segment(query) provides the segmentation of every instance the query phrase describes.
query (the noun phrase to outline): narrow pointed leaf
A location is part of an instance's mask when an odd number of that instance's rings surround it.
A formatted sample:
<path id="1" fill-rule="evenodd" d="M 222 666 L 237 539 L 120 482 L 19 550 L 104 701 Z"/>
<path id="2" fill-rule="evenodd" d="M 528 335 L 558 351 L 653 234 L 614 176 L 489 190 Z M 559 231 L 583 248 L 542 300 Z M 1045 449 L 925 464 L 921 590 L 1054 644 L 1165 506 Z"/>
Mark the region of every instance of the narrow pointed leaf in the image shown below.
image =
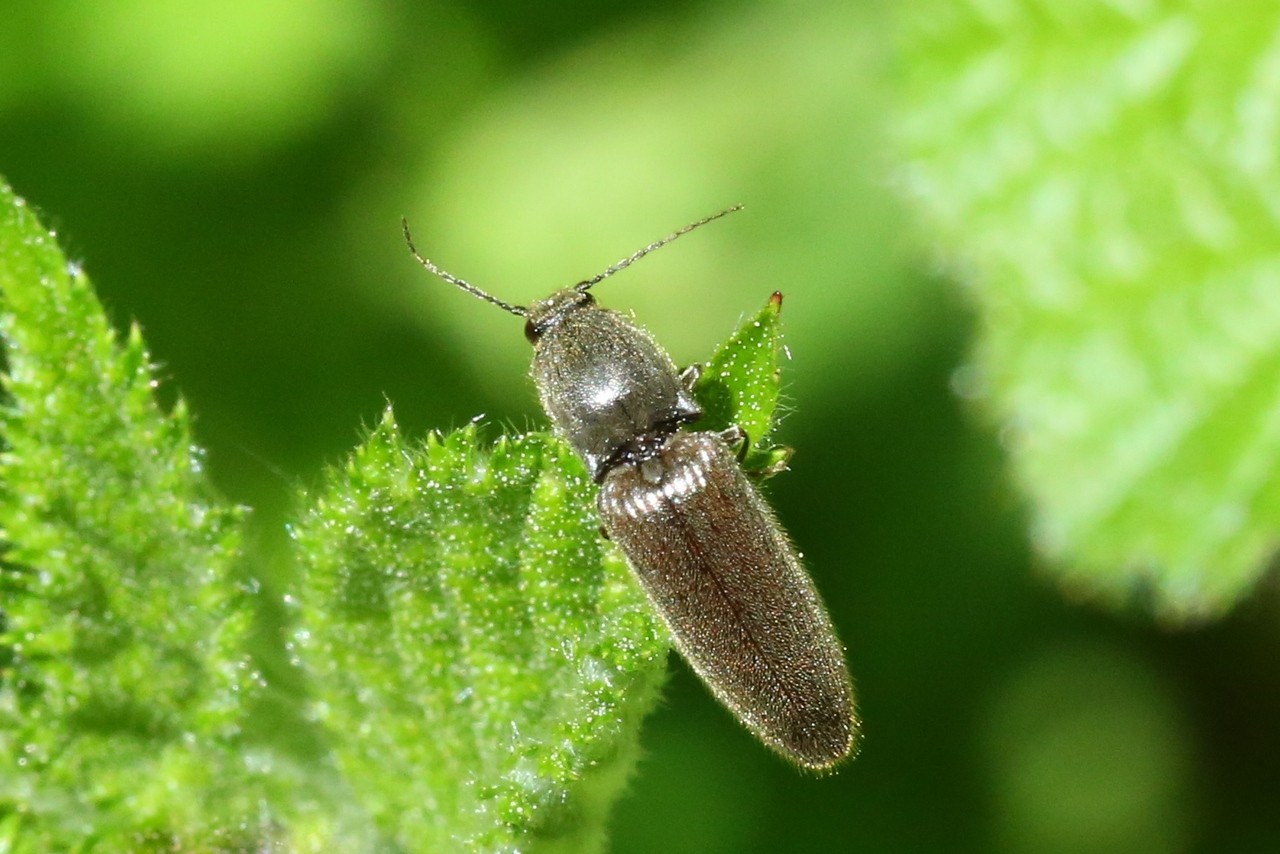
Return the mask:
<path id="1" fill-rule="evenodd" d="M 722 344 L 704 366 L 694 390 L 695 395 L 704 409 L 704 417 L 696 429 L 720 430 L 735 424 L 745 432 L 749 442 L 747 458 L 742 462 L 748 471 L 765 470 L 784 462 L 790 453 L 788 449 L 770 446 L 769 440 L 775 421 L 781 390 L 780 360 L 784 351 L 780 319 L 783 297 L 776 292 L 761 310 L 742 324 L 732 337 Z"/>

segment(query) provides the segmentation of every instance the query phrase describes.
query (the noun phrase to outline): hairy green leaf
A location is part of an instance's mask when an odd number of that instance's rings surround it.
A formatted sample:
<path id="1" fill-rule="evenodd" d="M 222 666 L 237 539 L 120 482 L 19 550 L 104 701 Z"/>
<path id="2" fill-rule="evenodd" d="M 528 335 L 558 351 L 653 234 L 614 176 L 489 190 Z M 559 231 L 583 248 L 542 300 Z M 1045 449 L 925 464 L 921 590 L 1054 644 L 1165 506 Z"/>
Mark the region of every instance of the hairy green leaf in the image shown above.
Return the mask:
<path id="1" fill-rule="evenodd" d="M 640 718 L 657 698 L 668 642 L 618 554 L 601 539 L 592 508 L 594 488 L 580 462 L 560 441 L 538 434 L 501 440 L 490 450 L 480 449 L 474 428 L 431 439 L 422 447 L 406 446 L 389 412 L 343 471 L 338 471 L 294 534 L 309 571 L 296 648 L 315 680 L 315 718 L 325 727 L 344 778 L 376 819 L 383 841 L 421 850 L 447 850 L 462 839 L 482 850 L 497 850 L 531 840 L 600 839 L 604 814 L 633 759 Z"/>
<path id="2" fill-rule="evenodd" d="M 60 253 L 54 234 L 0 181 L 0 332 L 4 340 L 6 400 L 0 415 L 5 450 L 0 455 L 0 528 L 4 533 L 0 699 L 0 815 L 15 850 L 62 850 L 94 841 L 107 851 L 171 845 L 185 833 L 224 827 L 228 817 L 254 813 L 232 805 L 237 787 L 226 747 L 234 738 L 253 673 L 242 647 L 248 615 L 237 606 L 233 567 L 240 555 L 239 510 L 222 503 L 208 488 L 182 403 L 166 415 L 153 400 L 154 374 L 136 327 L 122 342 L 109 326 L 85 275 Z"/>

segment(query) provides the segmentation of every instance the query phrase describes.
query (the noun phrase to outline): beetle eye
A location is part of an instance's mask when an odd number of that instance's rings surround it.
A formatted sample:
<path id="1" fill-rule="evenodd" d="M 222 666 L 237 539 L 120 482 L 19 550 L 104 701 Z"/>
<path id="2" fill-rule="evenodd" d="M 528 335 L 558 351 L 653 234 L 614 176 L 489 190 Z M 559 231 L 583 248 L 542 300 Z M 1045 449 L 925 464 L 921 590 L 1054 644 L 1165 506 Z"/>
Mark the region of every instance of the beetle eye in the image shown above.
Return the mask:
<path id="1" fill-rule="evenodd" d="M 534 323 L 531 318 L 526 321 L 524 332 L 526 339 L 532 344 L 536 344 L 542 333 L 542 329 Z"/>

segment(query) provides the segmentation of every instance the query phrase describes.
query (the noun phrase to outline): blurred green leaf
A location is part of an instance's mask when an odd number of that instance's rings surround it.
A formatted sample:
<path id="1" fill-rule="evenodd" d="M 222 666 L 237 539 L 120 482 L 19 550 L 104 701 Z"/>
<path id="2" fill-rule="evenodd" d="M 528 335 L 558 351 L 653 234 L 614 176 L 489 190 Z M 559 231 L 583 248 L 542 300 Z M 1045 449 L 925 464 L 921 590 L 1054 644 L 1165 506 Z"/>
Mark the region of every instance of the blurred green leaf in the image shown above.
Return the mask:
<path id="1" fill-rule="evenodd" d="M 1002 428 L 1018 481 L 1032 499 L 1035 542 L 1074 592 L 1115 601 L 1148 601 L 1165 617 L 1191 620 L 1221 613 L 1251 589 L 1274 550 L 1280 513 L 1280 256 L 1277 240 L 1280 138 L 1280 45 L 1274 37 L 1280 13 L 1272 3 L 1235 4 L 1227 16 L 1214 4 L 1102 3 L 1047 4 L 1027 1 L 993 5 L 920 2 L 904 8 L 903 66 L 909 69 L 907 124 L 911 186 L 939 227 L 947 250 L 972 265 L 971 289 L 983 316 L 975 364 L 957 374 L 960 391 L 983 399 Z"/>
<path id="2" fill-rule="evenodd" d="M 22 200 L 0 181 L 0 324 L 7 364 L 0 477 L 0 527 L 4 535 L 0 646 L 0 817 L 14 850 L 64 850 L 95 840 L 106 851 L 169 846 L 184 834 L 234 826 L 257 810 L 236 799 L 252 800 L 237 759 L 228 751 L 256 676 L 243 650 L 249 615 L 238 603 L 233 568 L 240 556 L 240 510 L 222 503 L 207 484 L 182 403 L 167 415 L 154 403 L 154 373 L 136 328 L 121 342 L 109 326 L 85 275 L 65 260 L 54 239 Z"/>

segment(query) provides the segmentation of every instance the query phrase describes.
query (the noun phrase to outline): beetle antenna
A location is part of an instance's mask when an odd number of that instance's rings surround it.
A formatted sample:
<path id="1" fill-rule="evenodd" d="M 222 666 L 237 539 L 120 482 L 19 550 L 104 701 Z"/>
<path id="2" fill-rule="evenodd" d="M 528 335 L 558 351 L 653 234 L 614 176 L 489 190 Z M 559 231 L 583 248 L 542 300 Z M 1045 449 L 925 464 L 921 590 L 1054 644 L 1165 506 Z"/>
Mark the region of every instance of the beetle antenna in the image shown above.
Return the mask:
<path id="1" fill-rule="evenodd" d="M 409 249 L 416 260 L 426 269 L 438 277 L 485 301 L 493 304 L 504 310 L 521 317 L 527 316 L 528 311 L 526 307 L 510 304 L 489 294 L 481 289 L 447 272 L 419 253 L 414 244 L 406 217 L 402 217 L 402 224 L 404 236 Z"/>
<path id="2" fill-rule="evenodd" d="M 661 239 L 650 244 L 618 262 L 597 275 L 576 285 L 575 289 L 583 293 L 599 282 L 628 267 L 646 255 L 671 242 L 695 229 L 743 208 L 743 204 L 738 204 L 683 227 Z"/>

